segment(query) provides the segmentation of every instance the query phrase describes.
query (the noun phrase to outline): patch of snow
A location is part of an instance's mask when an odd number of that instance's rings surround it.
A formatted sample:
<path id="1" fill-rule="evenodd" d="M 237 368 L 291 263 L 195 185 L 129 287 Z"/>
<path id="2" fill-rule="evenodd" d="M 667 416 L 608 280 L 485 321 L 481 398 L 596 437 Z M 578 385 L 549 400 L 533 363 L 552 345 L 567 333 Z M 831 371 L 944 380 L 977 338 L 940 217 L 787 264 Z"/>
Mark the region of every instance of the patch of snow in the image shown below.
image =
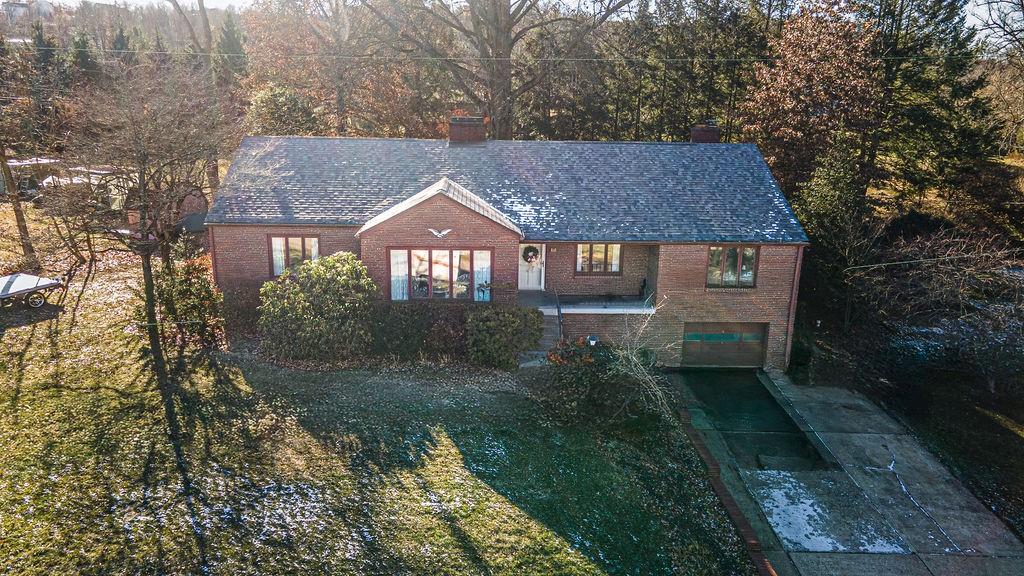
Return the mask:
<path id="1" fill-rule="evenodd" d="M 761 500 L 761 505 L 769 522 L 777 534 L 787 545 L 808 551 L 819 552 L 842 552 L 848 549 L 829 534 L 826 527 L 830 516 L 818 505 L 814 497 L 801 482 L 786 471 L 765 470 L 757 473 L 758 478 L 772 485 Z"/>
<path id="2" fill-rule="evenodd" d="M 876 534 L 872 534 L 871 539 L 867 536 L 861 538 L 859 548 L 861 552 L 885 554 L 903 554 L 907 552 L 904 547 L 893 541 L 887 540 L 883 537 Z"/>

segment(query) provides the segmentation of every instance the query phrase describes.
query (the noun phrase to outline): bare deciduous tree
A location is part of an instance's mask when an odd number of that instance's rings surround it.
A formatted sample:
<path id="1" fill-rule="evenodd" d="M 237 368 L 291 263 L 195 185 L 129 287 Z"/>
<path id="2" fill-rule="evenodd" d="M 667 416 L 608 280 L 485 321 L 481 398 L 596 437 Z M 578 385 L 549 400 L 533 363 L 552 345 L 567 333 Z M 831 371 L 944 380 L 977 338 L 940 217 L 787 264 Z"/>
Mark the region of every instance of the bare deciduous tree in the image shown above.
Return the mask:
<path id="1" fill-rule="evenodd" d="M 412 2 L 379 2 L 375 0 L 364 0 L 364 5 L 385 22 L 394 33 L 427 55 L 437 59 L 448 69 L 462 94 L 490 118 L 492 136 L 498 139 L 511 139 L 513 135 L 513 117 L 517 100 L 544 80 L 553 68 L 517 64 L 518 47 L 535 31 L 552 28 L 556 24 L 567 25 L 570 36 L 565 45 L 565 53 L 573 53 L 582 41 L 603 23 L 630 4 L 631 0 L 592 0 L 588 6 L 582 3 L 574 7 L 534 0 L 468 0 L 464 3 L 445 0 L 430 3 Z M 458 41 L 446 44 L 445 39 L 423 34 L 413 23 L 424 17 L 441 23 Z"/>
<path id="2" fill-rule="evenodd" d="M 807 181 L 813 171 L 815 161 L 843 133 L 852 133 L 860 140 L 876 123 L 880 92 L 877 62 L 872 56 L 874 33 L 853 19 L 849 8 L 830 0 L 804 6 L 796 16 L 787 21 L 779 38 L 772 41 L 772 48 L 777 57 L 774 62 L 757 64 L 755 86 L 745 105 L 747 123 L 743 131 L 760 144 L 777 180 L 787 194 L 793 194 L 800 183 Z M 867 178 L 862 181 L 862 190 L 866 190 Z"/>
<path id="3" fill-rule="evenodd" d="M 666 340 L 654 336 L 656 314 L 626 314 L 624 318 L 625 327 L 621 338 L 616 340 L 617 346 L 613 349 L 617 359 L 613 369 L 625 377 L 626 381 L 632 384 L 642 405 L 664 417 L 671 418 L 671 403 L 662 377 L 655 367 L 656 358 L 660 355 L 670 356 L 677 344 L 658 344 Z M 665 303 L 664 299 L 654 305 L 655 311 L 663 307 Z M 620 412 L 628 406 L 624 405 Z"/>
<path id="4" fill-rule="evenodd" d="M 193 51 L 200 57 L 208 74 L 213 75 L 214 71 L 212 53 L 214 45 L 213 32 L 204 0 L 196 0 L 196 10 L 199 21 L 198 26 L 193 22 L 191 17 L 183 8 L 178 0 L 167 0 L 184 23 L 188 32 Z M 206 167 L 206 177 L 211 188 L 216 189 L 219 185 L 219 177 L 218 150 L 214 148 Z M 211 94 L 215 93 L 216 87 L 213 83 L 206 87 Z M 207 100 L 208 104 L 216 106 L 221 104 L 215 100 Z M 186 94 L 190 92 L 182 92 Z"/>
<path id="5" fill-rule="evenodd" d="M 351 94 L 363 79 L 364 72 L 372 68 L 375 47 L 368 34 L 373 16 L 350 0 L 261 0 L 245 15 L 252 55 L 255 81 L 293 86 L 300 84 L 326 104 L 330 100 L 335 134 L 347 134 Z"/>
<path id="6" fill-rule="evenodd" d="M 983 24 L 988 33 L 987 40 L 995 51 L 995 57 L 989 65 L 987 94 L 992 100 L 995 114 L 1002 123 L 1002 134 L 1001 149 L 1005 152 L 1024 149 L 1024 0 L 980 0 L 979 5 L 983 10 Z"/>
<path id="7" fill-rule="evenodd" d="M 990 41 L 996 42 L 996 47 L 1000 49 L 1012 49 L 1024 56 L 1024 0 L 979 0 L 978 5 L 983 11 L 985 28 L 994 33 Z"/>
<path id="8" fill-rule="evenodd" d="M 853 271 L 853 280 L 860 288 L 862 296 L 888 320 L 909 322 L 932 321 L 966 316 L 992 304 L 1019 301 L 1022 279 L 1011 270 L 1022 266 L 1021 253 L 996 236 L 969 236 L 951 230 L 938 233 L 895 241 L 881 256 L 881 263 L 861 267 Z"/>
<path id="9" fill-rule="evenodd" d="M 87 167 L 103 167 L 127 188 L 123 211 L 114 209 L 99 189 L 90 189 L 85 201 L 63 203 L 66 209 L 76 208 L 75 220 L 116 245 L 139 256 L 143 275 L 143 290 L 149 345 L 158 382 L 163 389 L 170 385 L 158 331 L 152 261 L 154 255 L 168 260 L 175 226 L 180 222 L 182 205 L 189 196 L 203 193 L 206 182 L 205 174 L 214 152 L 223 144 L 228 134 L 213 95 L 212 78 L 204 72 L 196 72 L 184 66 L 140 64 L 132 67 L 118 66 L 107 85 L 85 92 L 80 101 L 81 115 L 69 156 L 74 163 Z M 81 191 L 68 186 L 65 193 L 81 195 Z"/>
<path id="10" fill-rule="evenodd" d="M 29 86 L 29 63 L 9 47 L 0 35 L 0 153 L 0 186 L 6 193 L 6 198 L 11 204 L 15 217 L 16 225 L 25 263 L 28 268 L 38 267 L 38 259 L 29 232 L 26 216 L 20 200 L 15 180 L 8 162 L 7 150 L 15 148 L 29 138 L 29 125 L 33 114 L 31 99 L 27 93 Z"/>

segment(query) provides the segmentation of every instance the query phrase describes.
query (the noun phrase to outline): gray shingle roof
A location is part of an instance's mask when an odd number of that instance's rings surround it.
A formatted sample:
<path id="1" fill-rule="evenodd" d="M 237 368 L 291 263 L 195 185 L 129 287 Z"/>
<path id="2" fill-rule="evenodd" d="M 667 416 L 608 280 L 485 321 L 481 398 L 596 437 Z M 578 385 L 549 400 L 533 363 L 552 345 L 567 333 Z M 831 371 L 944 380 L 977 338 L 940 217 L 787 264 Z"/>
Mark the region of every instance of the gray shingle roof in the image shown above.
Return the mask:
<path id="1" fill-rule="evenodd" d="M 539 241 L 588 240 L 689 242 L 704 241 L 807 242 L 807 238 L 754 144 L 510 141 L 450 145 L 444 140 L 271 137 L 250 137 L 243 140 L 206 221 L 212 223 L 359 225 L 447 176 L 493 205 L 519 226 L 527 239 Z"/>

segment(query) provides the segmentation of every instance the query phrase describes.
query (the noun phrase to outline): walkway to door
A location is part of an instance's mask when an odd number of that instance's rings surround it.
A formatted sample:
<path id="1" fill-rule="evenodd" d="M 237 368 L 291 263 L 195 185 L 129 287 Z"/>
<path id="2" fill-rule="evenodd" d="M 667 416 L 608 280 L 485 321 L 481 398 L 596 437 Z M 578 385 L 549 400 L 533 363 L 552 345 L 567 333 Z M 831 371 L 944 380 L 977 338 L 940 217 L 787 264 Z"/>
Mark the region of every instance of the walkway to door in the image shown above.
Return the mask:
<path id="1" fill-rule="evenodd" d="M 951 475 L 945 467 L 898 423 L 867 399 L 851 391 L 836 388 L 795 386 L 782 376 L 757 382 L 757 373 L 750 371 L 733 386 L 717 372 L 686 372 L 677 376 L 693 422 L 722 468 L 721 477 L 756 532 L 765 553 L 780 576 L 859 575 L 941 576 L 964 575 L 1010 576 L 1024 574 L 1024 546 L 1004 524 Z M 805 434 L 807 445 L 796 441 L 792 425 Z M 808 450 L 808 444 L 824 459 L 821 463 Z M 692 388 L 683 383 L 689 378 L 694 384 Z"/>

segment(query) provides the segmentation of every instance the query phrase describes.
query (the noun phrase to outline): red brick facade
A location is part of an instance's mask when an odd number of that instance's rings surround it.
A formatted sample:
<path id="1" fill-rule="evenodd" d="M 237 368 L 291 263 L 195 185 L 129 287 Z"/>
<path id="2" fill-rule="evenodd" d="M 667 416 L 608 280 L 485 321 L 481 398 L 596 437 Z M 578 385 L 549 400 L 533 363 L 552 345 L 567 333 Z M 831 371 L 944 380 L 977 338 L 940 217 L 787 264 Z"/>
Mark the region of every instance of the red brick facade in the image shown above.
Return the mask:
<path id="1" fill-rule="evenodd" d="M 213 257 L 215 280 L 228 297 L 236 295 L 252 298 L 264 282 L 272 278 L 269 242 L 270 236 L 314 236 L 319 238 L 319 252 L 323 255 L 344 251 L 359 253 L 358 239 L 354 235 L 359 228 L 355 226 L 303 226 L 213 225 L 208 227 L 208 241 Z"/>
<path id="2" fill-rule="evenodd" d="M 559 294 L 597 296 L 640 296 L 644 281 L 648 274 L 649 256 L 655 246 L 640 244 L 622 244 L 620 274 L 614 275 L 582 275 L 576 273 L 577 243 L 548 243 L 545 248 L 546 253 L 545 270 L 545 289 Z M 649 290 L 653 283 L 649 280 L 646 286 Z"/>
<path id="3" fill-rule="evenodd" d="M 621 275 L 587 277 L 575 275 L 575 243 L 550 243 L 546 245 L 545 288 L 563 295 L 638 296 L 644 279 L 659 308 L 647 331 L 650 344 L 662 349 L 661 358 L 667 364 L 679 364 L 685 322 L 755 322 L 768 324 L 766 367 L 784 368 L 788 361 L 788 350 L 802 245 L 768 245 L 760 247 L 754 288 L 706 288 L 707 244 L 623 244 Z M 438 195 L 355 236 L 358 227 L 211 225 L 209 235 L 217 282 L 228 295 L 241 294 L 251 299 L 261 283 L 271 277 L 268 237 L 272 235 L 319 236 L 321 255 L 350 250 L 358 254 L 385 295 L 390 279 L 388 248 L 442 248 L 491 249 L 495 301 L 515 302 L 521 241 L 515 232 L 446 197 Z M 642 321 L 642 317 L 610 314 L 565 314 L 563 327 L 567 337 L 595 334 L 612 341 Z M 438 238 L 427 229 L 452 229 L 444 238 Z"/>
<path id="4" fill-rule="evenodd" d="M 492 249 L 492 270 L 493 300 L 501 302 L 515 302 L 517 286 L 520 237 L 518 233 L 442 195 L 438 195 L 363 232 L 359 237 L 361 257 L 374 281 L 384 289 L 389 285 L 390 277 L 388 248 L 413 248 Z M 441 230 L 452 229 L 444 238 L 438 238 L 427 229 Z"/>
<path id="5" fill-rule="evenodd" d="M 752 322 L 768 324 L 766 367 L 783 368 L 788 364 L 788 350 L 802 247 L 798 245 L 766 245 L 759 248 L 755 288 L 706 288 L 706 272 L 708 245 L 660 245 L 656 300 L 660 305 L 654 330 L 662 342 L 680 343 L 684 322 Z M 681 347 L 674 347 L 671 363 L 677 361 Z"/>
<path id="6" fill-rule="evenodd" d="M 643 343 L 658 350 L 661 361 L 669 365 L 677 365 L 681 360 L 681 346 L 685 322 L 718 322 L 763 323 L 768 325 L 765 367 L 784 369 L 788 363 L 789 347 L 796 282 L 801 256 L 801 245 L 761 246 L 759 254 L 755 288 L 706 288 L 707 245 L 661 245 L 658 250 L 656 303 L 658 310 L 644 332 Z M 644 321 L 642 316 L 615 314 L 563 314 L 563 334 L 570 338 L 592 335 L 611 341 L 620 340 L 624 334 L 636 334 Z"/>

